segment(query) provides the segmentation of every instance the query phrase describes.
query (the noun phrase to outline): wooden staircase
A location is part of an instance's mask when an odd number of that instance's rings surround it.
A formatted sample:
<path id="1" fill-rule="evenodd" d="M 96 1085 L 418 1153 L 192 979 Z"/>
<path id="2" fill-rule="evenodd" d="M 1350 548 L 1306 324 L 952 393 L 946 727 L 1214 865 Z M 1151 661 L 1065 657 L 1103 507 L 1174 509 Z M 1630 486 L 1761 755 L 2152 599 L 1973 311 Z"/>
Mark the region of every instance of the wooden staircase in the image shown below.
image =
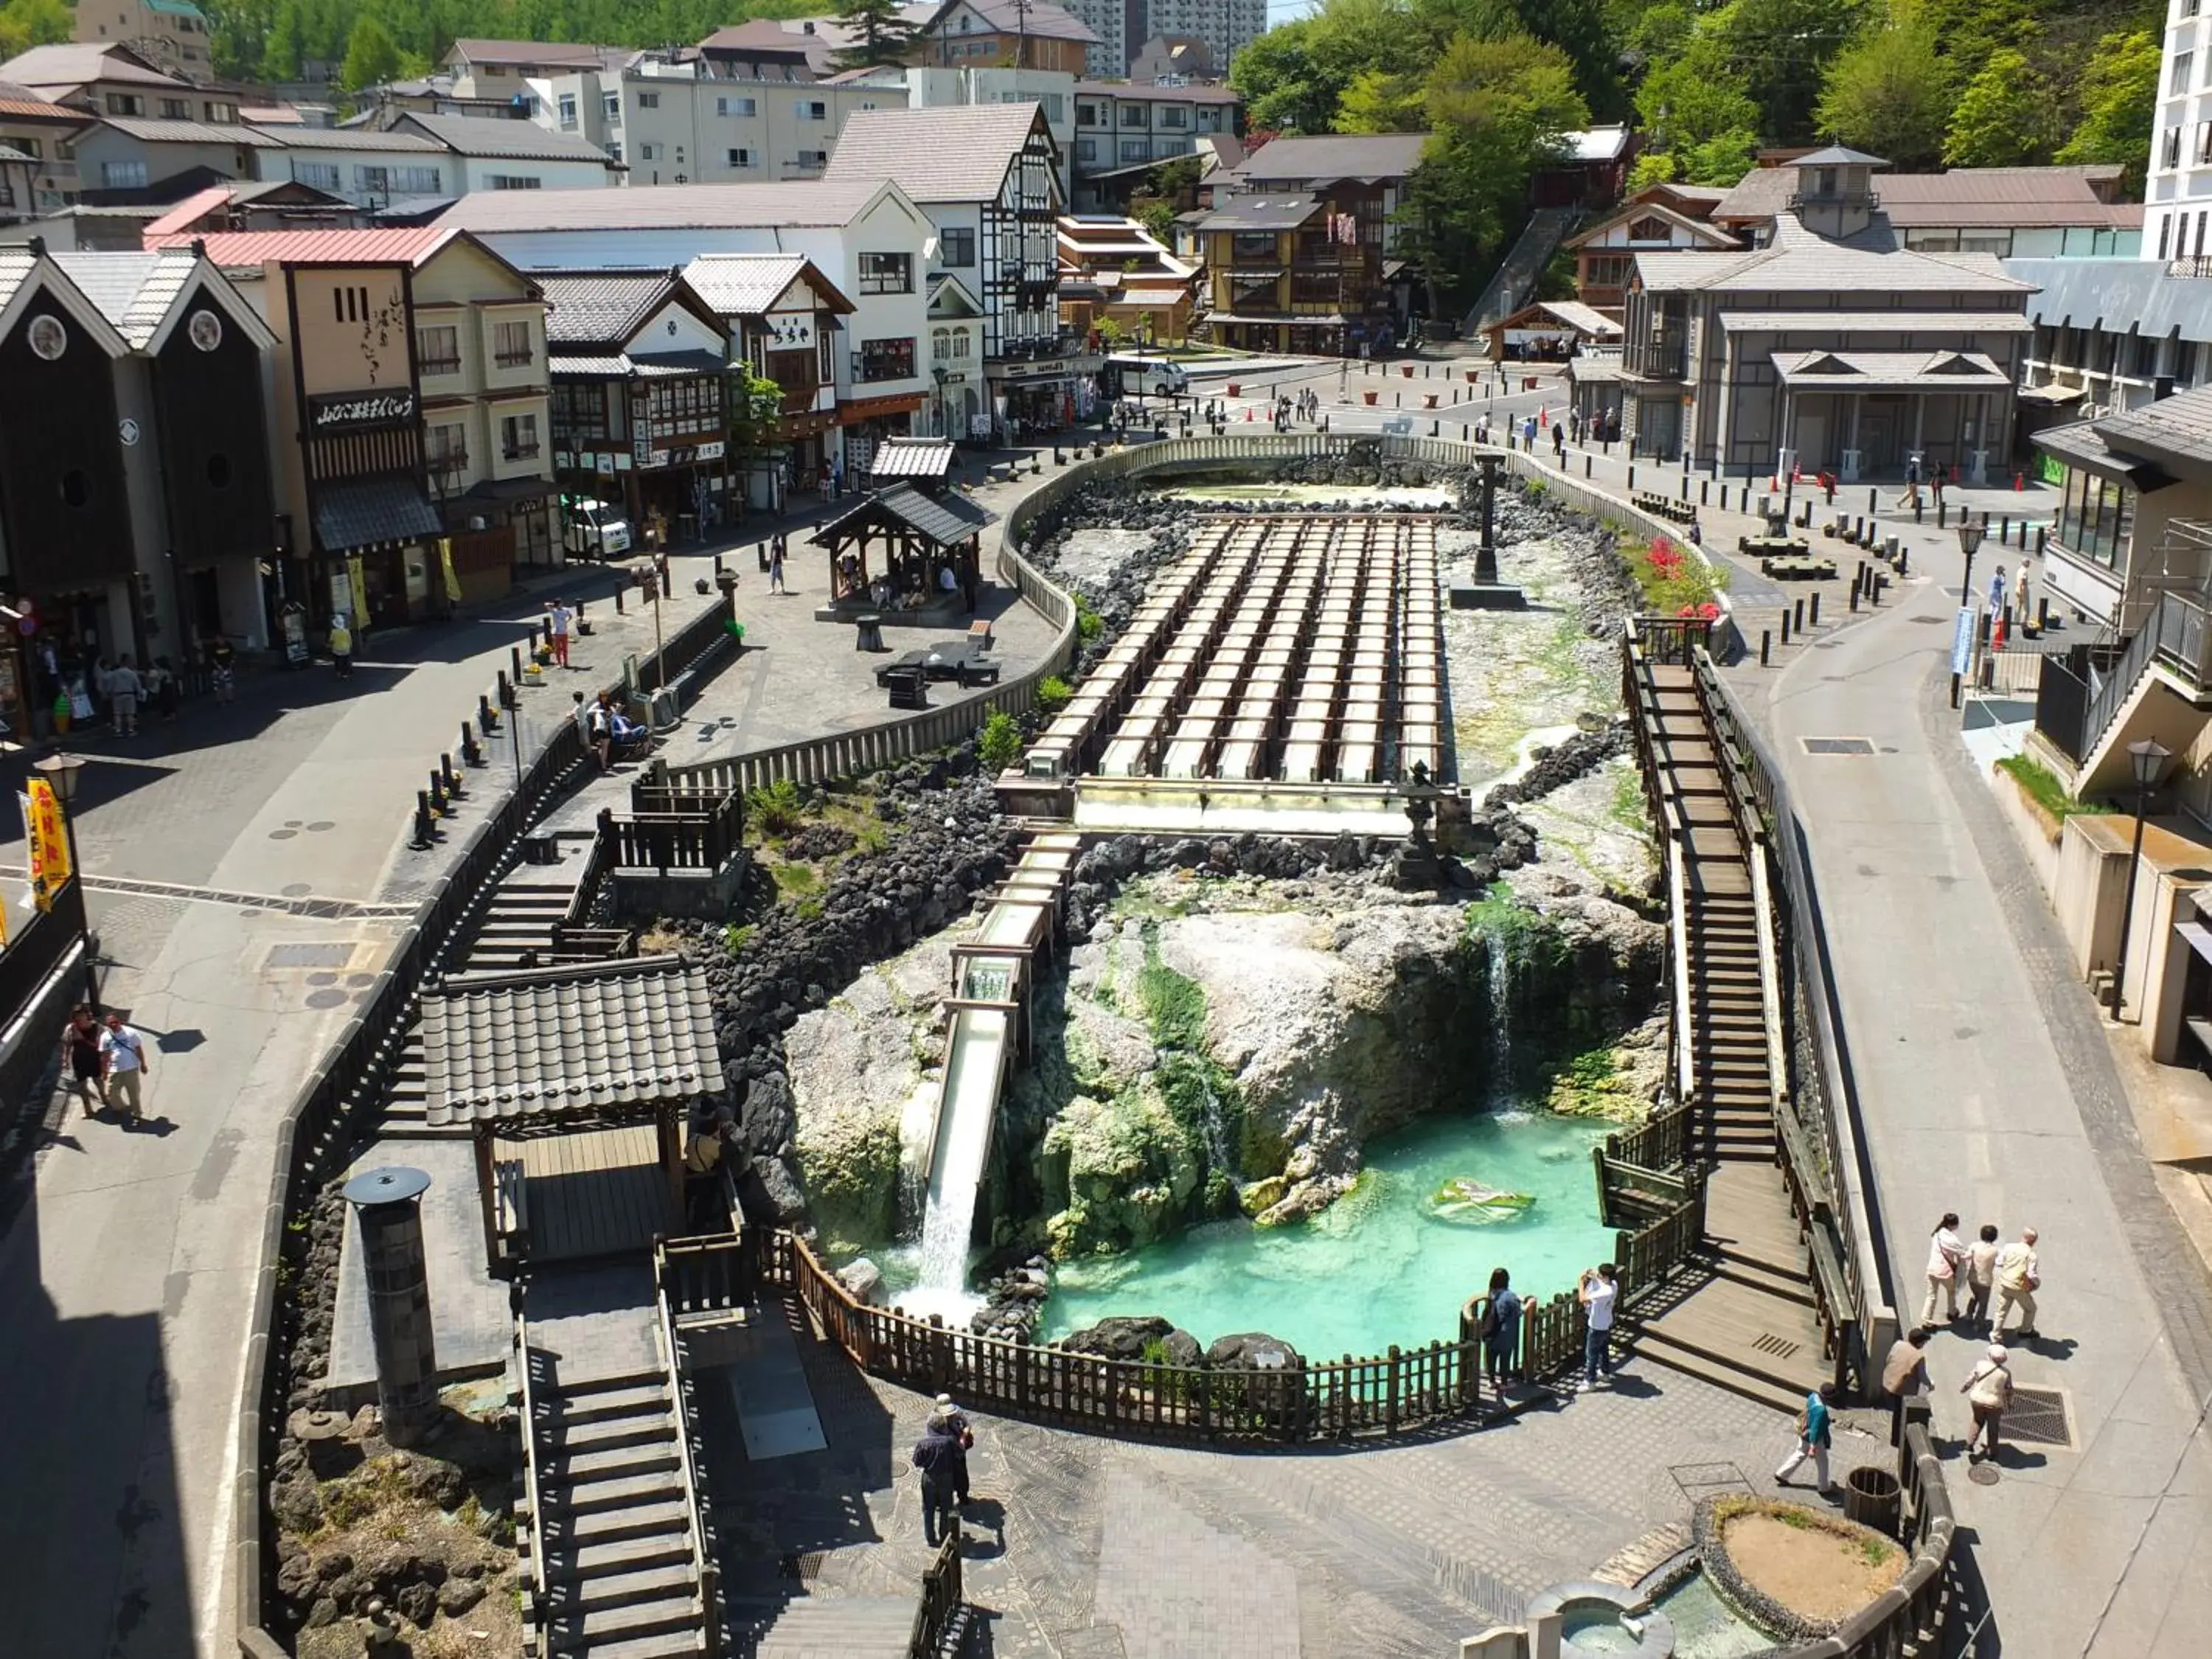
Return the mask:
<path id="1" fill-rule="evenodd" d="M 454 971 L 468 973 L 515 970 L 529 965 L 529 953 L 537 952 L 541 964 L 554 944 L 554 930 L 564 919 L 576 890 L 572 884 L 515 878 L 520 871 L 499 884 L 458 961 Z"/>
<path id="2" fill-rule="evenodd" d="M 1623 1328 L 1640 1357 L 1784 1411 L 1796 1412 L 1808 1390 L 1833 1375 L 1811 1279 L 1806 1239 L 1779 1163 L 1776 1079 L 1766 1001 L 1777 982 L 1771 920 L 1761 917 L 1765 848 L 1748 839 L 1692 666 L 1652 661 L 1632 652 L 1627 688 L 1668 848 L 1674 988 L 1675 1086 L 1689 1109 L 1684 1163 L 1705 1170 L 1703 1235 L 1691 1257 L 1659 1290 L 1624 1310 Z"/>
<path id="3" fill-rule="evenodd" d="M 915 1624 L 916 1607 L 913 1595 L 871 1595 L 830 1593 L 811 1593 L 759 1611 L 753 1623 L 761 1632 L 748 1644 L 734 1644 L 736 1651 L 756 1659 L 908 1659 Z"/>
<path id="4" fill-rule="evenodd" d="M 535 1468 L 534 1543 L 541 1556 L 545 1585 L 545 1657 L 590 1654 L 596 1659 L 691 1659 L 711 1653 L 702 1613 L 705 1599 L 680 1472 L 682 1424 L 665 1372 L 647 1372 L 532 1390 L 531 1449 Z"/>

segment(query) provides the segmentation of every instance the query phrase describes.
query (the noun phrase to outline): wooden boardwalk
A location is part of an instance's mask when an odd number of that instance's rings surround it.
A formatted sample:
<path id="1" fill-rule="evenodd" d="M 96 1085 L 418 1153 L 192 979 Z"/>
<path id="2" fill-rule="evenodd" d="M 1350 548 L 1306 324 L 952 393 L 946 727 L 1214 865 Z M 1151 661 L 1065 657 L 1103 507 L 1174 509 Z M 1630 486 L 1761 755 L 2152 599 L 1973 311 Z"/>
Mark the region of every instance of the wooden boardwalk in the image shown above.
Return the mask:
<path id="1" fill-rule="evenodd" d="M 651 1249 L 655 1237 L 683 1232 L 683 1220 L 650 1124 L 495 1141 L 495 1158 L 501 1162 L 519 1161 L 523 1171 L 532 1262 L 572 1260 Z"/>
<path id="2" fill-rule="evenodd" d="M 1794 1411 L 1807 1391 L 1832 1375 L 1810 1280 L 1807 1249 L 1780 1166 L 1757 885 L 1751 859 L 1764 853 L 1747 842 L 1692 667 L 1638 661 L 1632 669 L 1631 708 L 1643 733 L 1672 859 L 1680 860 L 1681 971 L 1687 982 L 1686 1029 L 1675 1034 L 1687 1056 L 1688 1161 L 1707 1170 L 1704 1238 L 1694 1259 L 1624 1320 L 1639 1354 L 1780 1409 Z"/>

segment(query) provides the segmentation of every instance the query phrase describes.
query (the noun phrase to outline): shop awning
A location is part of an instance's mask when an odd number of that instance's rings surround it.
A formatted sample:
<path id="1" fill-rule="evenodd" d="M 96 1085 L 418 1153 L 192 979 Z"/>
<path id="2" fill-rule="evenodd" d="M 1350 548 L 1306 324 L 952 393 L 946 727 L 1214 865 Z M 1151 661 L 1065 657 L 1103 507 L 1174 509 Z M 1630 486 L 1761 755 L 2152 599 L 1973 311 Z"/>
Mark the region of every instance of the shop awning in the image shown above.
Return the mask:
<path id="1" fill-rule="evenodd" d="M 465 502 L 503 504 L 543 498 L 553 493 L 555 486 L 552 481 L 538 477 L 481 480 L 458 499 Z"/>
<path id="2" fill-rule="evenodd" d="M 437 511 L 414 479 L 400 476 L 337 481 L 317 486 L 312 511 L 317 544 L 322 553 L 331 554 L 418 541 L 441 534 L 443 527 Z"/>
<path id="3" fill-rule="evenodd" d="M 919 411 L 927 401 L 927 394 L 920 392 L 843 401 L 838 406 L 839 424 L 850 425 L 887 416 Z"/>

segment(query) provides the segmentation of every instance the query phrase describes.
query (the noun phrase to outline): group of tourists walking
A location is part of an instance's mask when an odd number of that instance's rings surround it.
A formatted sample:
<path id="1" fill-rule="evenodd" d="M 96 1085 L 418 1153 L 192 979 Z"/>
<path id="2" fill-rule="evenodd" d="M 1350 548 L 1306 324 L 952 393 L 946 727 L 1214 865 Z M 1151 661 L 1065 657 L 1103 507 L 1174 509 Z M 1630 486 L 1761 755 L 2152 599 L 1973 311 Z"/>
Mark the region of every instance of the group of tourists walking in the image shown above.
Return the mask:
<path id="1" fill-rule="evenodd" d="M 79 1005 L 72 1011 L 62 1036 L 62 1069 L 65 1084 L 81 1102 L 86 1119 L 96 1117 L 100 1109 L 119 1107 L 125 1126 L 144 1121 L 142 1087 L 149 1070 L 144 1038 L 112 1009 L 100 1021 L 88 1005 Z"/>

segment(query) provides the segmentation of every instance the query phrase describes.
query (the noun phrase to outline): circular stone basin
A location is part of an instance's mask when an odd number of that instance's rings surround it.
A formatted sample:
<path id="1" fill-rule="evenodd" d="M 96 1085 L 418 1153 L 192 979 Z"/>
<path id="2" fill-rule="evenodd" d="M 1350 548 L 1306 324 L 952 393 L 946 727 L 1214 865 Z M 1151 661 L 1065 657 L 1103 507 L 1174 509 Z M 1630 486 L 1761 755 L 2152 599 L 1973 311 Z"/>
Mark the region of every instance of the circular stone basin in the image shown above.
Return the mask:
<path id="1" fill-rule="evenodd" d="M 1585 1581 L 1556 1586 L 1531 1599 L 1527 1611 L 1530 1623 L 1552 1612 L 1561 1615 L 1562 1654 L 1578 1656 L 1627 1656 L 1636 1659 L 1671 1659 L 1674 1647 L 1674 1631 L 1667 1615 L 1647 1608 L 1635 1591 L 1611 1584 Z"/>

